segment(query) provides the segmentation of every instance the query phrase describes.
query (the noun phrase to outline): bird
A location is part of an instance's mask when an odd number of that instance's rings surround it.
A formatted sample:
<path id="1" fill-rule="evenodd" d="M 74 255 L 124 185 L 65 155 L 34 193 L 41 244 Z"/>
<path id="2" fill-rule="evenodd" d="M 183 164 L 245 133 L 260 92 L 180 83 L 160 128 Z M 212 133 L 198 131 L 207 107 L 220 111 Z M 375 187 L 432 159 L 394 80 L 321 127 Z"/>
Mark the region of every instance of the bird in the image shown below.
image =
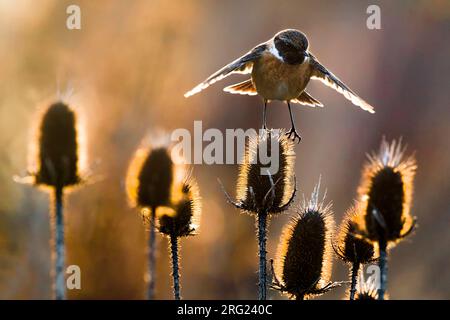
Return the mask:
<path id="1" fill-rule="evenodd" d="M 216 82 L 236 73 L 251 74 L 251 79 L 223 88 L 226 93 L 247 95 L 259 95 L 264 99 L 263 114 L 263 129 L 267 129 L 266 114 L 267 104 L 273 100 L 285 101 L 288 106 L 291 124 L 291 129 L 285 133 L 292 139 L 300 142 L 301 138 L 297 131 L 291 108 L 291 103 L 295 103 L 315 107 L 323 107 L 322 103 L 310 95 L 305 89 L 311 79 L 320 81 L 338 92 L 355 105 L 371 113 L 375 113 L 374 108 L 360 97 L 323 65 L 319 61 L 309 50 L 309 41 L 305 34 L 295 29 L 286 29 L 277 33 L 269 40 L 256 46 L 245 54 L 220 69 L 185 94 L 186 98 L 200 92 Z"/>

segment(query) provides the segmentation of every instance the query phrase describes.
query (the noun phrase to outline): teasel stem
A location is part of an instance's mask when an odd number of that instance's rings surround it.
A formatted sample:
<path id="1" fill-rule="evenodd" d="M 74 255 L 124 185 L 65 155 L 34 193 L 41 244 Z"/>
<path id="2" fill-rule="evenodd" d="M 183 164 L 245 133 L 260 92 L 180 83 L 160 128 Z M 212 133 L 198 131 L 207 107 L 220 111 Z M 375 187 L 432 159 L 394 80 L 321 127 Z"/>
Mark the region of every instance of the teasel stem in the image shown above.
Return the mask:
<path id="1" fill-rule="evenodd" d="M 298 294 L 300 295 L 296 295 L 295 298 L 296 300 L 300 301 L 304 300 L 304 295 L 302 294 Z"/>
<path id="2" fill-rule="evenodd" d="M 388 270 L 387 263 L 387 242 L 385 238 L 386 237 L 381 237 L 379 241 L 379 258 L 380 280 L 380 287 L 378 291 L 378 300 L 384 300 L 386 290 L 387 286 L 387 268 Z"/>
<path id="3" fill-rule="evenodd" d="M 156 265 L 156 234 L 155 229 L 156 211 L 156 207 L 152 207 L 150 211 L 150 215 L 149 238 L 149 255 L 148 260 L 149 258 L 149 263 L 148 267 L 149 269 L 148 298 L 149 300 L 153 300 L 155 296 L 155 283 L 156 269 L 155 271 Z"/>
<path id="4" fill-rule="evenodd" d="M 172 262 L 173 290 L 175 300 L 180 300 L 180 284 L 179 267 L 178 246 L 178 239 L 176 236 L 172 235 L 170 237 L 171 252 Z"/>
<path id="5" fill-rule="evenodd" d="M 66 296 L 65 287 L 65 279 L 64 275 L 65 263 L 65 256 L 64 233 L 64 228 L 63 205 L 63 187 L 59 186 L 54 188 L 55 194 L 55 251 L 56 255 L 55 260 L 55 300 L 65 300 Z"/>
<path id="6" fill-rule="evenodd" d="M 357 279 L 360 267 L 360 263 L 355 262 L 352 264 L 351 275 L 351 281 L 350 296 L 350 300 L 354 300 L 355 296 L 356 290 Z"/>
<path id="7" fill-rule="evenodd" d="M 257 215 L 258 225 L 258 233 L 259 255 L 259 300 L 266 300 L 267 292 L 267 280 L 266 257 L 267 251 L 266 253 L 267 230 L 267 211 L 262 211 Z"/>

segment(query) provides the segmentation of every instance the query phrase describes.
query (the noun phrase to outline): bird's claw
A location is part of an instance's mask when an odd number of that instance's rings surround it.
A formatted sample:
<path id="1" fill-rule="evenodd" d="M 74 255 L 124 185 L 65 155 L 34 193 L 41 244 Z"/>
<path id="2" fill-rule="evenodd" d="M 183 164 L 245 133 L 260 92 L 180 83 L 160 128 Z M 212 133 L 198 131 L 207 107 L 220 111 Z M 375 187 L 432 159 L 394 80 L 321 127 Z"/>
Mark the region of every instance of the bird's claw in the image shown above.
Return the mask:
<path id="1" fill-rule="evenodd" d="M 298 139 L 298 143 L 300 143 L 301 139 L 302 139 L 300 135 L 299 135 L 294 127 L 292 127 L 287 133 L 286 131 L 286 135 L 290 138 L 295 142 L 297 138 Z"/>

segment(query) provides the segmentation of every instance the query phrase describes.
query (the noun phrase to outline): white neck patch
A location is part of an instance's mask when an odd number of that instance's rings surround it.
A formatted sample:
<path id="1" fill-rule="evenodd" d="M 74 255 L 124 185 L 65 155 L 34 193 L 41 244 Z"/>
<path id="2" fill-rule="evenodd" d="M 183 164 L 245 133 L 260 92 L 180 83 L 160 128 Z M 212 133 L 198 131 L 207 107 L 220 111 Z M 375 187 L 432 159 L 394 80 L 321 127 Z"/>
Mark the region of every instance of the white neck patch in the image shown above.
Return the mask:
<path id="1" fill-rule="evenodd" d="M 303 62 L 304 63 L 309 63 L 310 59 L 311 59 L 308 51 L 306 51 L 306 56 Z"/>
<path id="2" fill-rule="evenodd" d="M 279 53 L 279 52 L 275 46 L 273 39 L 269 45 L 269 52 L 279 60 L 283 62 L 284 62 L 284 61 L 282 57 Z"/>

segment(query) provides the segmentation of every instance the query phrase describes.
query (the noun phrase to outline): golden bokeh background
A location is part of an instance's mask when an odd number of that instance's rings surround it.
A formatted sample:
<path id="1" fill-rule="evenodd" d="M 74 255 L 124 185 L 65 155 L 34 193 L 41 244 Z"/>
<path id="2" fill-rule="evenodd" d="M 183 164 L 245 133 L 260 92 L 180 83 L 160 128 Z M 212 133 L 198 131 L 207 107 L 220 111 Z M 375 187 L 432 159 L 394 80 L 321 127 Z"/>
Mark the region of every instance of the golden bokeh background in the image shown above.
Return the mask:
<path id="1" fill-rule="evenodd" d="M 26 175 L 37 113 L 70 87 L 75 91 L 68 101 L 78 112 L 86 131 L 87 164 L 92 174 L 92 181 L 67 197 L 66 224 L 67 263 L 80 265 L 82 273 L 82 289 L 68 292 L 70 299 L 141 299 L 145 297 L 144 275 L 146 268 L 144 229 L 140 215 L 128 206 L 125 190 L 125 175 L 130 158 L 145 137 L 154 130 L 193 129 L 193 120 L 203 120 L 203 128 L 259 128 L 261 121 L 261 102 L 257 97 L 235 96 L 222 92 L 223 86 L 246 79 L 236 75 L 187 100 L 182 95 L 214 71 L 281 29 L 298 28 L 309 36 L 311 50 L 327 67 L 376 108 L 374 116 L 362 111 L 319 82 L 310 83 L 308 91 L 325 104 L 325 108 L 294 107 L 303 141 L 297 146 L 296 174 L 300 194 L 311 192 L 320 175 L 332 201 L 337 224 L 353 202 L 366 152 L 377 149 L 383 135 L 390 139 L 401 137 L 416 154 L 419 166 L 412 212 L 420 221 L 416 234 L 393 250 L 389 267 L 389 294 L 392 299 L 450 299 L 450 232 L 450 144 L 450 92 L 448 87 L 450 4 L 447 0 L 380 1 L 382 30 L 366 29 L 366 9 L 373 1 L 282 1 L 256 0 L 248 1 L 164 0 L 126 1 L 0 0 L 0 299 L 51 299 L 48 195 L 40 190 L 13 181 L 13 175 Z M 226 203 L 216 178 L 233 194 L 238 168 L 234 165 L 195 165 L 194 170 L 203 200 L 202 227 L 198 236 L 182 240 L 181 259 L 182 297 L 190 299 L 252 299 L 257 297 L 257 252 L 253 218 L 241 214 Z M 170 270 L 166 239 L 158 236 L 157 298 L 172 299 Z M 288 111 L 284 104 L 275 101 L 268 108 L 269 127 L 289 127 Z M 289 214 L 274 218 L 269 227 L 268 257 L 273 257 L 283 225 L 289 220 Z M 81 30 L 67 30 L 66 9 L 71 3 L 81 6 Z M 332 279 L 346 280 L 347 270 L 341 262 L 335 260 Z M 340 288 L 322 298 L 337 299 L 344 297 L 345 289 Z M 270 292 L 271 298 L 281 298 L 277 292 Z"/>

